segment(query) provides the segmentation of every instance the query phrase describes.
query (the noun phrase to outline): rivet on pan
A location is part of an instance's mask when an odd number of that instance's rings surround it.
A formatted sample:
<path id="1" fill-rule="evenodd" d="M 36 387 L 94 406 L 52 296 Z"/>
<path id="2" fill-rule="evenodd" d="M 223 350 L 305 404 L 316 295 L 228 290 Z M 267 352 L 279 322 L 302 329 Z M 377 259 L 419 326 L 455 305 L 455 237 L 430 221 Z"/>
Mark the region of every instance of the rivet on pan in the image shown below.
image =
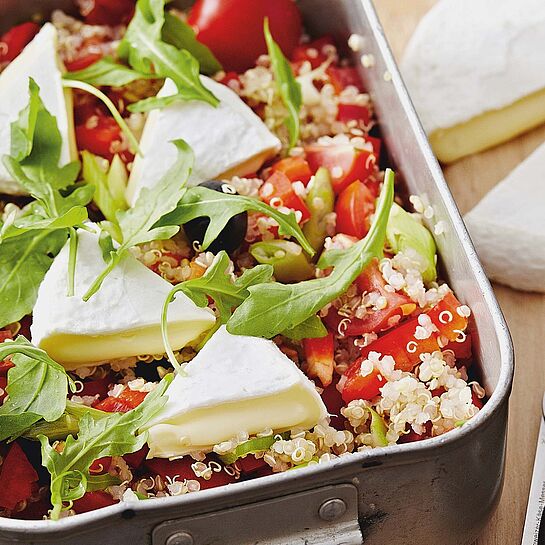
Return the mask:
<path id="1" fill-rule="evenodd" d="M 336 498 L 325 501 L 320 507 L 318 512 L 319 516 L 322 520 L 330 522 L 339 518 L 344 515 L 347 509 L 346 503 L 342 499 Z"/>
<path id="2" fill-rule="evenodd" d="M 192 535 L 186 532 L 178 532 L 173 534 L 166 540 L 165 545 L 194 545 L 194 540 Z"/>

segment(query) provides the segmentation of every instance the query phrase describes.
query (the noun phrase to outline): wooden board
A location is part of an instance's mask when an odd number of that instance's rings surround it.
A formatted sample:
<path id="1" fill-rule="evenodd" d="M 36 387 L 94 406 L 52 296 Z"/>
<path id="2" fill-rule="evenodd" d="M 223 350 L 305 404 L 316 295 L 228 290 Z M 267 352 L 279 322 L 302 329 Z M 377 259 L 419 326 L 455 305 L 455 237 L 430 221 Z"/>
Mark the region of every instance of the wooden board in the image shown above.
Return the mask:
<path id="1" fill-rule="evenodd" d="M 496 284 L 495 291 L 510 328 L 515 347 L 516 367 L 513 393 L 511 397 L 506 476 L 502 499 L 494 516 L 475 545 L 520 545 L 533 464 L 541 409 L 541 401 L 545 386 L 545 320 L 545 295 L 522 293 Z M 545 127 L 541 127 L 510 142 L 480 154 L 463 159 L 445 168 L 444 174 L 462 213 L 466 212 L 474 206 L 488 190 L 505 177 L 512 169 L 541 143 L 545 141 Z M 405 46 L 419 20 L 433 4 L 435 0 L 373 0 L 395 56 L 399 60 Z"/>

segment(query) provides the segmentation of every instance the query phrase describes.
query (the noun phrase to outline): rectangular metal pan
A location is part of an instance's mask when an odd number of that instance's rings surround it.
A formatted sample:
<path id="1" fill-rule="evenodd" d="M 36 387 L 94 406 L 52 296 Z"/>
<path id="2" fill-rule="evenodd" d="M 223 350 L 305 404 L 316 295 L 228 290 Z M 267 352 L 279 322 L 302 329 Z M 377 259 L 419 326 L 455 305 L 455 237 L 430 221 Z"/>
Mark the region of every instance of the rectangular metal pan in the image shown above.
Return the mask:
<path id="1" fill-rule="evenodd" d="M 409 193 L 427 195 L 436 212 L 436 219 L 446 222 L 446 233 L 437 237 L 444 273 L 459 298 L 474 310 L 472 328 L 477 362 L 490 399 L 480 413 L 462 428 L 434 439 L 354 454 L 323 464 L 188 495 L 115 506 L 55 522 L 0 519 L 0 544 L 69 544 L 86 545 L 128 543 L 135 545 L 298 545 L 357 545 L 464 545 L 472 543 L 494 510 L 501 492 L 504 467 L 508 401 L 513 375 L 513 350 L 507 327 L 437 163 L 432 154 L 388 46 L 370 0 L 300 0 L 306 26 L 312 35 L 332 34 L 343 44 L 352 33 L 364 37 L 362 51 L 351 53 L 373 98 L 393 165 L 399 172 Z M 34 12 L 47 13 L 53 7 L 65 7 L 70 2 L 0 0 L 0 25 L 5 28 Z M 363 54 L 374 56 L 374 65 L 364 69 L 360 59 Z"/>

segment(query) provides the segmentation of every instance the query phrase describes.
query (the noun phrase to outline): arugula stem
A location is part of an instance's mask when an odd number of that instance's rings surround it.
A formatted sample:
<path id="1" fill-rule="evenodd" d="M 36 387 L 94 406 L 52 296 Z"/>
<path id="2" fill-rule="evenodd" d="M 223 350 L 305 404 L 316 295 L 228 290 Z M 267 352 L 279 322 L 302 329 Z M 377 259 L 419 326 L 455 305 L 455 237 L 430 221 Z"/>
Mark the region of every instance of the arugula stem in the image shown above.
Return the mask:
<path id="1" fill-rule="evenodd" d="M 99 276 L 97 277 L 84 295 L 82 299 L 86 302 L 100 289 L 105 278 L 106 278 L 119 262 L 120 254 L 116 253 L 114 258 L 112 255 L 108 264 Z"/>
<path id="2" fill-rule="evenodd" d="M 75 280 L 75 276 L 77 253 L 78 239 L 76 231 L 74 227 L 69 227 L 69 251 L 68 274 L 68 283 L 67 296 L 70 297 L 74 296 Z"/>
<path id="3" fill-rule="evenodd" d="M 182 290 L 182 284 L 172 289 L 168 295 L 163 305 L 161 320 L 161 331 L 164 348 L 170 363 L 172 364 L 177 373 L 180 373 L 182 369 L 175 356 L 168 337 L 168 308 L 171 302 L 173 302 L 177 293 Z"/>
<path id="4" fill-rule="evenodd" d="M 75 80 L 67 79 L 63 79 L 63 87 L 79 89 L 87 92 L 93 95 L 102 101 L 109 110 L 122 131 L 128 139 L 133 149 L 141 156 L 143 155 L 136 138 L 125 122 L 114 104 L 102 91 L 87 83 Z"/>

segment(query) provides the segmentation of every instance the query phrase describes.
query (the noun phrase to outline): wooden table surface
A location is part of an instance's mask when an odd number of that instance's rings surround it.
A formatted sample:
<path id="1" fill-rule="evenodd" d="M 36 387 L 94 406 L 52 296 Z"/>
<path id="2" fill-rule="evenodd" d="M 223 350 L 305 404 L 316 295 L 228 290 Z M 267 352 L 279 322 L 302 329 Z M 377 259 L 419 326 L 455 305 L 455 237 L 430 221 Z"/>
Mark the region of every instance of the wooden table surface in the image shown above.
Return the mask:
<path id="1" fill-rule="evenodd" d="M 540 416 L 541 399 L 545 388 L 545 363 L 543 359 L 545 348 L 545 295 L 519 292 L 496 284 L 494 289 L 511 331 L 515 347 L 516 365 L 514 387 L 510 402 L 510 421 L 509 426 L 506 477 L 502 499 L 494 516 L 475 545 L 520 545 L 533 464 Z M 471 209 L 489 189 L 501 180 L 521 161 L 545 140 L 545 127 L 541 127 L 512 141 L 477 155 L 466 158 L 444 168 L 444 174 L 462 213 Z M 373 0 L 395 56 L 399 60 L 406 44 L 419 20 L 434 4 L 436 0 Z"/>

